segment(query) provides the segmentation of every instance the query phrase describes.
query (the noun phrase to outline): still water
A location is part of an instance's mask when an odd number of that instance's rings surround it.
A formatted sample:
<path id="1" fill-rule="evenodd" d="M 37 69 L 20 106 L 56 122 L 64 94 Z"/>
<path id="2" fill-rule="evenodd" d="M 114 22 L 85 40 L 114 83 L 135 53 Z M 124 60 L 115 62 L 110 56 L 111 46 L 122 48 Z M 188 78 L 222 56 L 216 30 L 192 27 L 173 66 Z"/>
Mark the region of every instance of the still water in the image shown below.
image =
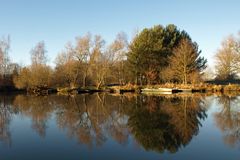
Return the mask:
<path id="1" fill-rule="evenodd" d="M 0 95 L 0 159 L 7 160 L 22 159 L 26 160 L 49 159 L 66 160 L 89 159 L 112 159 L 116 160 L 131 159 L 142 160 L 151 159 L 155 160 L 164 159 L 175 159 L 180 160 L 195 159 L 238 159 L 240 156 L 240 97 L 233 95 L 215 95 L 207 96 L 198 94 L 194 95 L 168 95 L 162 96 L 158 95 L 150 96 L 129 94 L 125 95 L 93 94 L 87 95 L 68 96 L 52 95 L 45 97 L 40 97 L 25 95 Z"/>

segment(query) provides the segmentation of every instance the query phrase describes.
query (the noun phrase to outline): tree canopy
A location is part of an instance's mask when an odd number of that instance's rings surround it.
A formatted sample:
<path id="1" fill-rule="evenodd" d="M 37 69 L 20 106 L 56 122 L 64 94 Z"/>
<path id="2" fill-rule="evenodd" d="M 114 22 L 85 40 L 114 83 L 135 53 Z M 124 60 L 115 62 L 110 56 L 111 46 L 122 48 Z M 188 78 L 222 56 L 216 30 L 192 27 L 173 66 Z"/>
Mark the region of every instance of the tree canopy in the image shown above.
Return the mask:
<path id="1" fill-rule="evenodd" d="M 240 61 L 240 44 L 239 40 L 235 37 L 231 35 L 232 36 L 229 36 L 225 39 L 223 41 L 220 49 L 218 49 L 217 53 L 215 54 L 216 66 L 215 66 L 217 77 L 215 78 L 223 80 L 230 79 L 228 80 L 237 78 L 237 75 L 240 71 L 239 65 Z"/>
<path id="2" fill-rule="evenodd" d="M 121 32 L 117 34 L 115 39 L 108 45 L 101 35 L 93 35 L 89 32 L 83 35 L 77 36 L 73 42 L 67 43 L 64 50 L 59 53 L 55 61 L 56 65 L 54 68 L 47 65 L 46 47 L 44 41 L 40 41 L 37 45 L 30 50 L 31 61 L 31 65 L 18 68 L 14 80 L 16 88 L 27 88 L 43 86 L 52 87 L 65 87 L 76 88 L 80 87 L 85 88 L 88 86 L 94 86 L 98 89 L 107 85 L 123 85 L 129 83 L 140 84 L 158 84 L 166 82 L 193 83 L 192 76 L 196 80 L 200 79 L 202 70 L 206 67 L 206 59 L 200 56 L 201 52 L 198 48 L 197 43 L 192 41 L 188 33 L 183 30 L 178 29 L 176 25 L 171 24 L 166 26 L 158 25 L 151 28 L 145 28 L 140 32 L 129 42 L 125 33 Z M 1 64 L 0 69 L 4 69 L 3 56 L 8 58 L 7 54 L 10 46 L 7 40 L 0 42 L 0 60 Z M 236 54 L 239 51 L 235 50 Z"/>
<path id="3" fill-rule="evenodd" d="M 190 36 L 184 31 L 179 30 L 175 25 L 171 24 L 165 27 L 158 25 L 151 28 L 145 28 L 142 32 L 138 33 L 129 46 L 128 59 L 129 65 L 131 70 L 135 77 L 137 83 L 157 83 L 161 82 L 165 80 L 164 75 L 161 74 L 168 65 L 169 64 L 168 59 L 173 53 L 173 49 L 177 46 L 182 39 L 189 39 L 190 41 Z"/>
<path id="4" fill-rule="evenodd" d="M 173 55 L 169 57 L 169 66 L 167 70 L 168 71 L 164 73 L 167 75 L 168 74 L 170 80 L 174 80 L 185 84 L 189 82 L 190 82 L 191 77 L 193 80 L 194 75 L 196 75 L 200 74 L 202 70 L 206 68 L 206 65 L 207 61 L 204 57 L 200 57 L 200 55 L 201 51 L 198 50 L 198 46 L 197 43 L 193 43 L 191 40 L 187 39 L 182 39 L 176 48 L 173 49 Z"/>

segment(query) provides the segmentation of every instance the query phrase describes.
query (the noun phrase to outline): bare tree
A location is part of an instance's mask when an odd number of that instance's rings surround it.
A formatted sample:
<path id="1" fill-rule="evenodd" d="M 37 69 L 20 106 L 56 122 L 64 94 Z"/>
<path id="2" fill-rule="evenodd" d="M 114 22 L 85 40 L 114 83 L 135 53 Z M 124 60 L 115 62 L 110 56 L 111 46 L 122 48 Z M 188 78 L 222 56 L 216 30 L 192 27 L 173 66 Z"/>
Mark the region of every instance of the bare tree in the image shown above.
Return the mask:
<path id="1" fill-rule="evenodd" d="M 72 55 L 78 60 L 80 67 L 81 65 L 81 69 L 83 72 L 83 87 L 87 86 L 86 85 L 87 76 L 89 75 L 89 69 L 90 67 L 88 62 L 89 62 L 91 51 L 91 34 L 89 33 L 88 32 L 85 36 L 79 37 L 76 38 L 76 46 L 72 48 L 74 54 Z"/>
<path id="2" fill-rule="evenodd" d="M 104 82 L 105 77 L 107 73 L 108 67 L 108 60 L 103 49 L 105 42 L 100 35 L 96 35 L 94 39 L 94 45 L 93 43 L 92 53 L 90 59 L 90 61 L 92 73 L 93 78 L 95 81 L 97 88 L 99 88 Z"/>
<path id="3" fill-rule="evenodd" d="M 115 73 L 113 76 L 117 78 L 119 84 L 123 84 L 124 82 L 124 61 L 127 59 L 126 54 L 128 49 L 128 45 L 127 36 L 124 32 L 121 32 L 117 34 L 116 38 L 113 43 L 109 45 L 107 52 L 109 56 L 108 56 L 112 62 L 113 64 L 116 68 L 117 74 Z M 112 71 L 115 72 L 115 71 L 116 70 Z"/>
<path id="4" fill-rule="evenodd" d="M 29 88 L 30 86 L 29 77 L 31 76 L 30 69 L 26 67 L 24 67 L 20 69 L 19 75 L 14 78 L 14 83 L 15 87 L 20 88 L 18 89 Z"/>
<path id="5" fill-rule="evenodd" d="M 235 78 L 236 74 L 237 74 L 238 62 L 240 59 L 238 61 L 238 55 L 235 51 L 236 41 L 234 37 L 233 36 L 229 36 L 223 41 L 221 47 L 217 52 L 215 56 L 216 64 L 215 68 L 216 70 L 217 78 L 220 79 L 231 79 Z"/>
<path id="6" fill-rule="evenodd" d="M 50 86 L 51 74 L 52 76 L 52 71 L 50 67 L 46 65 L 41 65 L 37 66 L 31 66 L 30 72 L 31 70 L 30 83 L 30 87 L 48 87 Z"/>
<path id="7" fill-rule="evenodd" d="M 55 61 L 56 65 L 55 69 L 54 82 L 57 86 L 61 86 L 62 87 L 67 85 L 73 88 L 76 87 L 78 82 L 79 82 L 80 76 L 80 70 L 78 61 L 74 59 L 73 53 L 71 48 L 72 48 L 71 44 L 69 44 L 66 46 L 66 50 L 59 54 L 58 55 Z"/>
<path id="8" fill-rule="evenodd" d="M 7 74 L 9 70 L 9 66 L 10 62 L 9 55 L 8 55 L 10 48 L 10 36 L 6 36 L 8 37 L 2 37 L 2 39 L 0 39 L 0 73 L 4 80 L 6 74 Z"/>
<path id="9" fill-rule="evenodd" d="M 32 63 L 30 67 L 31 74 L 30 79 L 30 86 L 32 87 L 41 86 L 45 86 L 43 87 L 49 86 L 50 79 L 51 73 L 52 72 L 50 67 L 46 65 L 47 61 L 47 60 L 45 44 L 43 41 L 39 42 L 38 42 L 36 46 L 30 51 Z"/>
<path id="10" fill-rule="evenodd" d="M 172 72 L 172 76 L 178 80 L 179 80 L 184 84 L 188 83 L 192 74 L 200 73 L 202 70 L 206 68 L 206 64 L 207 60 L 200 56 L 201 51 L 198 50 L 198 48 L 197 44 L 192 42 L 188 39 L 182 39 L 179 44 L 173 51 L 173 55 L 169 58 L 170 68 Z"/>
<path id="11" fill-rule="evenodd" d="M 36 87 L 49 87 L 50 85 L 52 73 L 52 71 L 51 67 L 47 66 L 47 59 L 45 45 L 43 41 L 38 43 L 37 44 L 32 50 L 30 51 L 32 63 L 31 66 L 26 67 L 22 68 L 17 76 L 15 76 L 14 81 L 14 83 L 17 88 L 21 88 L 28 89 L 30 88 L 33 89 Z"/>
<path id="12" fill-rule="evenodd" d="M 235 58 L 234 64 L 235 63 L 237 64 L 234 66 L 237 71 L 240 72 L 240 32 L 239 30 L 238 36 L 233 37 L 234 42 L 233 43 L 231 46 L 231 48 L 236 57 Z"/>
<path id="13" fill-rule="evenodd" d="M 36 46 L 32 49 L 30 53 L 31 55 L 32 65 L 46 65 L 47 61 L 46 52 L 47 52 L 45 48 L 45 44 L 44 41 L 40 41 L 42 42 L 38 42 Z"/>
<path id="14" fill-rule="evenodd" d="M 8 38 L 2 37 L 2 39 L 0 41 L 0 57 L 1 73 L 3 74 L 5 73 L 8 66 L 10 60 L 9 59 L 8 52 L 9 54 L 10 46 L 10 36 L 6 37 Z"/>

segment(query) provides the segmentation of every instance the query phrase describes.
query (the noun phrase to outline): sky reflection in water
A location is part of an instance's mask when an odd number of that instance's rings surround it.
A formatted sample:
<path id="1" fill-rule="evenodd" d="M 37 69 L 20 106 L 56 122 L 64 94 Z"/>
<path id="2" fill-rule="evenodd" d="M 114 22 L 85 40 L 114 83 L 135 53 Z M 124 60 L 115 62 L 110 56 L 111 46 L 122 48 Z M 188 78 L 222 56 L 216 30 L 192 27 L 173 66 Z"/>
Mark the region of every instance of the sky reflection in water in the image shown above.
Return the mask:
<path id="1" fill-rule="evenodd" d="M 239 144 L 240 136 L 240 98 L 234 95 L 228 96 L 219 95 L 207 97 L 203 95 L 153 96 L 137 95 L 122 95 L 94 94 L 92 95 L 62 96 L 52 95 L 45 97 L 28 96 L 24 95 L 0 96 L 0 154 L 2 159 L 114 159 L 235 159 L 240 156 Z"/>

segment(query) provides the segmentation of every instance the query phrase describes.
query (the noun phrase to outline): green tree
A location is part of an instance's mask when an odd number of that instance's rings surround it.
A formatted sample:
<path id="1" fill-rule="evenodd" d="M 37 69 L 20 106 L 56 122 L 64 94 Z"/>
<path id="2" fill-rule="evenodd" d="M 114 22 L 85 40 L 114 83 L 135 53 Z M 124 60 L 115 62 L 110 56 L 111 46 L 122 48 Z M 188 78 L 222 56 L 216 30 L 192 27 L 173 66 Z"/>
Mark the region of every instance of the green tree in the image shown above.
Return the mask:
<path id="1" fill-rule="evenodd" d="M 185 31 L 180 31 L 176 26 L 172 24 L 165 27 L 160 25 L 152 27 L 154 28 L 145 29 L 137 35 L 129 45 L 129 54 L 128 52 L 127 57 L 129 68 L 132 72 L 136 80 L 136 83 L 140 84 L 145 83 L 158 83 L 164 80 L 164 77 L 160 74 L 168 65 L 167 58 L 173 54 L 173 48 L 177 46 L 182 38 L 191 39 Z"/>

